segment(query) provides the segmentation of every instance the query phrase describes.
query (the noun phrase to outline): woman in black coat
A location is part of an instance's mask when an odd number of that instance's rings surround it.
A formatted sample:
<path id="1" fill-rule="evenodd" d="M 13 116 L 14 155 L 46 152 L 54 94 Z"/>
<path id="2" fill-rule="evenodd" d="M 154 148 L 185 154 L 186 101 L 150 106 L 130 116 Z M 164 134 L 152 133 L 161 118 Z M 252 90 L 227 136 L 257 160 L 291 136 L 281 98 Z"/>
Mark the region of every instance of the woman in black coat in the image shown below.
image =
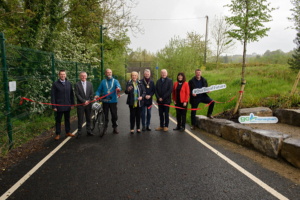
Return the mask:
<path id="1" fill-rule="evenodd" d="M 129 104 L 130 114 L 130 126 L 131 134 L 135 133 L 134 132 L 135 121 L 136 121 L 137 127 L 137 133 L 140 133 L 140 123 L 141 113 L 141 109 L 144 104 L 144 100 L 146 95 L 146 91 L 144 86 L 142 82 L 138 80 L 138 73 L 134 71 L 131 74 L 131 79 L 127 83 L 125 92 L 128 96 L 127 101 L 128 106 Z"/>

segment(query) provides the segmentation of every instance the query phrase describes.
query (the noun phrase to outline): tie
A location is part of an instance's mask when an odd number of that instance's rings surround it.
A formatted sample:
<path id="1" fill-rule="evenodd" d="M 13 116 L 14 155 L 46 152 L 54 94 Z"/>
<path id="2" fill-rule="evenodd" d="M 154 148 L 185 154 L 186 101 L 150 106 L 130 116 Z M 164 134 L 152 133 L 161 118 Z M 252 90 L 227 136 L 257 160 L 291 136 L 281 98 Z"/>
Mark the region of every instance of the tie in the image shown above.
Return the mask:
<path id="1" fill-rule="evenodd" d="M 83 82 L 83 87 L 85 95 L 86 95 L 86 89 L 85 84 L 87 83 Z"/>

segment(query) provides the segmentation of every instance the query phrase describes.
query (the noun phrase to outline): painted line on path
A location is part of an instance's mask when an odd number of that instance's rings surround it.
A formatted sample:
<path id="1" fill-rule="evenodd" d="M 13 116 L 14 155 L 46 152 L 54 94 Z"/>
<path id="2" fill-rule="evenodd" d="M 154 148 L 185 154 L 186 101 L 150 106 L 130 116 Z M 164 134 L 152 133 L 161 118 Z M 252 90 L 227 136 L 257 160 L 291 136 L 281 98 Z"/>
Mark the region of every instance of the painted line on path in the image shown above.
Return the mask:
<path id="1" fill-rule="evenodd" d="M 188 130 L 185 130 L 186 134 L 187 133 L 199 142 L 210 150 L 224 160 L 229 164 L 235 168 L 253 181 L 267 191 L 277 198 L 281 200 L 288 200 L 288 198 L 284 196 L 262 181 L 240 166 L 236 163 L 230 159 L 214 148 L 205 142 Z M 173 119 L 174 118 L 169 117 L 170 120 L 176 124 L 178 123 Z M 158 108 L 155 104 L 154 106 L 157 108 Z"/>
<path id="2" fill-rule="evenodd" d="M 37 164 L 25 175 L 16 183 L 5 193 L 0 197 L 0 200 L 6 200 L 11 195 L 31 176 L 48 160 L 64 145 L 72 138 L 70 137 L 68 137 L 62 142 L 52 151 L 44 158 Z M 77 129 L 71 134 L 76 134 L 78 129 Z M 86 121 L 82 126 L 83 128 L 86 124 Z M 120 95 L 120 97 L 124 95 L 126 93 L 124 93 Z M 93 115 L 92 119 L 94 117 Z"/>

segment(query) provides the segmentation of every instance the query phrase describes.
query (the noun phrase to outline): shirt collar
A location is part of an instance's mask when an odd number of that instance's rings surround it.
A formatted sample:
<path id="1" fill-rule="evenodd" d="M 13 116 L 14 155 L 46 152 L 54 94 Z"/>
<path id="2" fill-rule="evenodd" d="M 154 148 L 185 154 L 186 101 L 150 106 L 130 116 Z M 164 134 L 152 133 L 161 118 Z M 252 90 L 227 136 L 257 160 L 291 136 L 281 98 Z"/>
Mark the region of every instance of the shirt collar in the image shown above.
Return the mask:
<path id="1" fill-rule="evenodd" d="M 59 78 L 60 82 L 65 82 L 66 80 L 63 81 L 60 79 Z"/>

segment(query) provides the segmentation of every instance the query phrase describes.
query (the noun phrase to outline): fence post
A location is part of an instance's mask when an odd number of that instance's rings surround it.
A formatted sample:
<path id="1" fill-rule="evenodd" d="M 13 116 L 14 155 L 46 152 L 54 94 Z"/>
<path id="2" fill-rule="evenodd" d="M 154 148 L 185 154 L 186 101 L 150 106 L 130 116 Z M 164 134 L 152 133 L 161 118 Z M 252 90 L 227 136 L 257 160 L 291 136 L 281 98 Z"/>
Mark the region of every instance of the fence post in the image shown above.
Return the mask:
<path id="1" fill-rule="evenodd" d="M 5 42 L 4 33 L 0 33 L 1 51 L 1 59 L 3 68 L 3 79 L 4 85 L 5 101 L 5 105 L 7 117 L 7 131 L 9 139 L 9 148 L 10 150 L 13 146 L 12 131 L 11 117 L 10 114 L 11 111 L 9 103 L 9 98 L 8 79 L 8 72 L 6 62 L 5 46 Z"/>
<path id="2" fill-rule="evenodd" d="M 76 76 L 75 74 L 76 78 L 76 83 L 78 80 L 78 69 L 77 62 L 75 63 L 76 65 Z"/>

